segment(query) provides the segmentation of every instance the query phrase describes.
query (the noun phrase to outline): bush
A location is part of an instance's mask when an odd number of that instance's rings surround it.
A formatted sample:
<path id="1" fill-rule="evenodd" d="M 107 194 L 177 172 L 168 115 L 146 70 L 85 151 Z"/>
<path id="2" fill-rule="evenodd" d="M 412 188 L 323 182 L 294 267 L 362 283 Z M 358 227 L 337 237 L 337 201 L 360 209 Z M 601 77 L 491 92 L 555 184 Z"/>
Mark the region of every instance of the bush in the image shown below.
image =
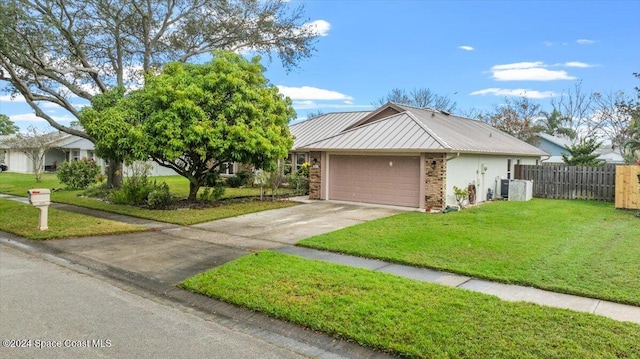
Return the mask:
<path id="1" fill-rule="evenodd" d="M 220 186 L 210 187 L 205 187 L 202 191 L 199 196 L 200 201 L 211 202 L 215 202 L 219 200 L 224 195 L 225 189 L 223 186 L 219 185 Z"/>
<path id="2" fill-rule="evenodd" d="M 100 173 L 100 169 L 93 159 L 82 158 L 81 160 L 68 162 L 69 161 L 64 162 L 57 167 L 57 178 L 70 189 L 86 189 L 91 184 L 96 182 L 96 178 Z"/>
<path id="3" fill-rule="evenodd" d="M 163 182 L 159 184 L 154 184 L 154 188 L 148 195 L 147 203 L 150 208 L 155 209 L 167 209 L 173 206 L 174 202 L 174 198 L 171 194 L 169 190 L 169 186 Z"/>
<path id="4" fill-rule="evenodd" d="M 252 180 L 252 173 L 244 170 L 243 171 L 239 171 L 235 176 L 229 177 L 227 178 L 226 182 L 228 186 L 234 188 L 238 188 L 250 184 Z"/>

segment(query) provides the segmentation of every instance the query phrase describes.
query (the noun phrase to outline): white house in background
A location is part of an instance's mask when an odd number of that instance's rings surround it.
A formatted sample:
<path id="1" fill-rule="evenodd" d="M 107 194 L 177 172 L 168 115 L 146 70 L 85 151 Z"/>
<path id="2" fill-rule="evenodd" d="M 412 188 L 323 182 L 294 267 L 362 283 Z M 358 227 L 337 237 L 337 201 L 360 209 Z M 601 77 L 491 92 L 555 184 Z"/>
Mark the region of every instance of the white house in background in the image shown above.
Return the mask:
<path id="1" fill-rule="evenodd" d="M 104 170 L 106 164 L 104 160 L 96 156 L 94 150 L 94 144 L 90 141 L 84 138 L 60 132 L 55 132 L 44 135 L 52 137 L 51 147 L 45 154 L 44 168 L 46 172 L 54 172 L 59 164 L 65 161 L 72 161 L 84 158 L 91 158 Z M 2 136 L 0 139 L 0 162 L 3 154 L 4 158 L 3 163 L 7 165 L 8 171 L 20 173 L 34 173 L 34 168 L 33 163 L 24 152 L 9 148 L 9 145 L 2 143 L 13 136 Z M 175 171 L 161 166 L 154 162 L 150 161 L 148 162 L 152 167 L 150 175 L 154 176 L 171 175 L 176 175 Z M 125 166 L 124 170 L 126 174 L 127 169 Z"/>
<path id="2" fill-rule="evenodd" d="M 514 165 L 519 164 L 539 164 L 542 158 L 548 157 L 548 153 L 479 121 L 454 116 L 444 112 L 426 108 L 417 108 L 393 103 L 389 103 L 374 111 L 331 113 L 316 117 L 291 126 L 290 131 L 296 137 L 292 153 L 295 164 L 307 161 L 311 164 L 310 175 L 310 198 L 386 204 L 425 209 L 441 209 L 448 205 L 457 205 L 453 187 L 468 188 L 471 184 L 475 189 L 477 202 L 485 201 L 489 190 L 494 193 L 500 189 L 500 179 L 514 178 Z"/>

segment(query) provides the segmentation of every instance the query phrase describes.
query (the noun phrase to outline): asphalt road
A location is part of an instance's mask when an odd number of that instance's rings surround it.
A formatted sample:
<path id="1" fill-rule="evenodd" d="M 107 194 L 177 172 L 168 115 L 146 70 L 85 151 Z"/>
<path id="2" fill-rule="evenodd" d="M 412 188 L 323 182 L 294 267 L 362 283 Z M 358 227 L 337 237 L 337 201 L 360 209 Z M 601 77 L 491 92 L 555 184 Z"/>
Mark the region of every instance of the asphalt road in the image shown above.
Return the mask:
<path id="1" fill-rule="evenodd" d="M 236 331 L 181 310 L 126 291 L 98 279 L 40 259 L 0 243 L 0 338 L 2 342 L 0 357 L 5 358 L 226 358 L 302 358 L 299 354 Z"/>

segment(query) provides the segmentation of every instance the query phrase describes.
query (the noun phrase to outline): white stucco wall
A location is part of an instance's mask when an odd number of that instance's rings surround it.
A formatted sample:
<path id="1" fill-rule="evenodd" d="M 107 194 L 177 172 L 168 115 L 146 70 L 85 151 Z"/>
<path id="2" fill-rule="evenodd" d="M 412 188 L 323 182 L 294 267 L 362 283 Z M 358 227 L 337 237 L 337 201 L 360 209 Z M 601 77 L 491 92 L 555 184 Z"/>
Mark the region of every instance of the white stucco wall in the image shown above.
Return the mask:
<path id="1" fill-rule="evenodd" d="M 510 178 L 514 178 L 514 167 L 520 160 L 520 164 L 524 164 L 535 165 L 539 157 L 500 156 L 460 154 L 460 156 L 451 158 L 447 163 L 446 196 L 446 201 L 447 205 L 458 206 L 454 192 L 454 186 L 462 188 L 467 188 L 469 184 L 476 184 L 476 202 L 481 202 L 486 201 L 487 195 L 487 189 L 491 188 L 495 199 L 496 187 L 499 194 L 499 183 L 496 183 L 496 178 L 507 178 L 510 172 Z M 511 159 L 511 168 L 507 170 L 508 159 Z"/>
<path id="2" fill-rule="evenodd" d="M 5 155 L 4 163 L 8 166 L 8 171 L 20 173 L 33 173 L 33 164 L 31 160 L 27 157 L 25 153 L 8 149 L 7 148 Z"/>

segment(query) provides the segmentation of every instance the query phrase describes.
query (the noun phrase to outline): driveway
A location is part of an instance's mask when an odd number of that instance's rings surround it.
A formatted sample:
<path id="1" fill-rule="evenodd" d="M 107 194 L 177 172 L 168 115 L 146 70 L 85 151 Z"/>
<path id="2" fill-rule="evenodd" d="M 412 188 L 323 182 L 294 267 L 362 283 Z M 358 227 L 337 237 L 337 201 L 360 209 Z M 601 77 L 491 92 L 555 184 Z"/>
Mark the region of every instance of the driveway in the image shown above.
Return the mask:
<path id="1" fill-rule="evenodd" d="M 286 208 L 260 212 L 227 219 L 213 221 L 189 227 L 156 228 L 148 232 L 48 241 L 42 243 L 43 246 L 91 259 L 115 268 L 123 269 L 163 283 L 172 284 L 257 250 L 272 249 L 294 244 L 300 240 L 312 236 L 329 232 L 375 219 L 403 212 L 402 208 L 348 204 L 320 201 L 314 202 Z"/>
<path id="2" fill-rule="evenodd" d="M 328 201 L 316 201 L 291 207 L 261 212 L 194 225 L 190 227 L 172 228 L 161 231 L 173 236 L 196 239 L 243 249 L 265 249 L 281 247 L 283 245 L 292 245 L 305 238 L 326 233 L 368 221 L 397 214 L 407 210 L 398 207 L 350 204 Z"/>

